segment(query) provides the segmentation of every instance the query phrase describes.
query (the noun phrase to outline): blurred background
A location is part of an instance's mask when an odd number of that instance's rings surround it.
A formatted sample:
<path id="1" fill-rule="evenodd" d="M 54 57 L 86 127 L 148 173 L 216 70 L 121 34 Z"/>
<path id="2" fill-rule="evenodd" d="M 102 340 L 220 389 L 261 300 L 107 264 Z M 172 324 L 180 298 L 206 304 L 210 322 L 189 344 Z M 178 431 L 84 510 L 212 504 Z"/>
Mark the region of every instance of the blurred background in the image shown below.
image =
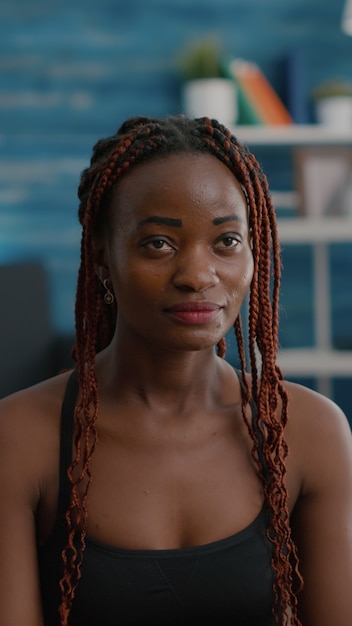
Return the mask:
<path id="1" fill-rule="evenodd" d="M 1 0 L 0 9 L 0 397 L 69 365 L 68 357 L 74 330 L 74 302 L 79 253 L 80 230 L 78 225 L 76 192 L 81 171 L 88 163 L 93 145 L 100 137 L 113 133 L 126 118 L 138 114 L 162 116 L 183 111 L 182 92 L 184 77 L 180 69 L 180 56 L 195 39 L 211 36 L 219 41 L 224 62 L 239 58 L 257 63 L 286 106 L 292 106 L 288 69 L 297 58 L 300 74 L 296 85 L 301 91 L 301 113 L 292 112 L 294 123 L 307 125 L 307 133 L 317 122 L 311 94 L 316 87 L 327 81 L 341 80 L 352 83 L 352 37 L 343 32 L 341 22 L 345 2 L 341 0 L 152 0 L 61 0 Z M 344 352 L 344 366 L 314 368 L 303 368 L 302 374 L 288 368 L 288 377 L 324 391 L 341 405 L 351 421 L 352 342 L 352 245 L 344 236 L 343 241 L 326 244 L 328 252 L 322 260 L 329 268 L 328 297 L 330 331 L 329 350 L 321 353 L 322 358 L 329 359 L 330 350 Z M 313 349 L 317 342 L 315 284 L 316 245 L 298 234 L 296 240 L 283 245 L 283 274 L 280 342 L 284 349 Z M 248 143 L 260 160 L 277 195 L 278 216 L 283 219 L 297 217 L 297 170 L 295 158 L 296 138 L 273 142 L 267 134 L 266 142 L 248 134 Z M 346 129 L 342 143 L 352 151 L 352 129 Z M 247 141 L 245 129 L 238 126 L 238 134 Z M 230 345 L 229 359 L 237 360 Z"/>

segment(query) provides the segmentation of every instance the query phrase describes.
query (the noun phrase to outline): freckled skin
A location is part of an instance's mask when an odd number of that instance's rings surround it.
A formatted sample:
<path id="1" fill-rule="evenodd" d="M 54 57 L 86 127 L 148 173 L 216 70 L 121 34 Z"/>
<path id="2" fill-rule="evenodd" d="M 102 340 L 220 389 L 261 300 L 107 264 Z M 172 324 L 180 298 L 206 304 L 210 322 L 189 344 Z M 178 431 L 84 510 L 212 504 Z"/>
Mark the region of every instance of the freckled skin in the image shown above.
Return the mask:
<path id="1" fill-rule="evenodd" d="M 249 238 L 246 201 L 240 186 L 228 168 L 211 155 L 194 155 L 182 154 L 140 165 L 120 181 L 111 201 L 108 238 L 101 243 L 100 257 L 111 279 L 119 310 L 115 341 L 119 343 L 137 339 L 168 350 L 198 350 L 215 346 L 234 323 L 252 278 L 253 262 Z M 194 299 L 210 301 L 220 306 L 219 314 L 209 323 L 189 326 L 171 317 L 165 311 L 169 306 Z M 152 217 L 166 218 L 181 221 L 179 226 L 156 223 L 139 224 Z M 224 222 L 214 224 L 213 219 L 226 218 Z"/>

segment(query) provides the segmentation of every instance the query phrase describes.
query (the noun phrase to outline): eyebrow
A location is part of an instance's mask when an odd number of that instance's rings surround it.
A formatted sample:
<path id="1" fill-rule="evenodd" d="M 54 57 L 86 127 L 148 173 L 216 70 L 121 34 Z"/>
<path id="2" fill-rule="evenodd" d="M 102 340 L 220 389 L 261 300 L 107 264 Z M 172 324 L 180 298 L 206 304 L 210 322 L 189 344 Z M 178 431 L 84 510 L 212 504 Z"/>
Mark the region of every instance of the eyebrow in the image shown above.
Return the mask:
<path id="1" fill-rule="evenodd" d="M 182 219 L 164 217 L 162 216 L 150 216 L 139 222 L 138 226 L 140 226 L 151 223 L 160 225 L 164 225 L 178 228 L 182 226 Z M 236 214 L 230 214 L 232 215 L 223 216 L 213 219 L 213 225 L 220 225 L 226 222 L 231 221 L 243 221 L 241 217 Z"/>
<path id="2" fill-rule="evenodd" d="M 164 225 L 174 227 L 182 227 L 182 220 L 174 218 L 163 217 L 159 216 L 151 216 L 139 222 L 138 226 L 141 226 L 145 224 L 152 223 L 160 225 Z"/>
<path id="3" fill-rule="evenodd" d="M 219 225 L 226 222 L 231 221 L 238 221 L 242 222 L 243 221 L 241 217 L 235 214 L 231 214 L 233 215 L 224 216 L 216 218 L 213 220 L 213 224 L 215 225 Z"/>

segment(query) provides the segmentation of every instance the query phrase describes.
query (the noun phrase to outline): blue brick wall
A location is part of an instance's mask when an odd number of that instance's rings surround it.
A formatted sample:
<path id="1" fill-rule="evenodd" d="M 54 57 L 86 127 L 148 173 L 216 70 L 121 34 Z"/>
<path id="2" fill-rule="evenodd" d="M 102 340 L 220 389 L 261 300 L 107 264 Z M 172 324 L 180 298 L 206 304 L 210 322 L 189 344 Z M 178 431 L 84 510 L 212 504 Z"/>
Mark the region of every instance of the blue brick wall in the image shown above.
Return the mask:
<path id="1" fill-rule="evenodd" d="M 289 51 L 297 47 L 304 51 L 307 62 L 307 81 L 308 87 L 330 76 L 341 75 L 352 77 L 351 62 L 352 40 L 341 33 L 340 24 L 343 0 L 231 0 L 131 0 L 127 3 L 120 0 L 102 0 L 98 3 L 87 0 L 56 3 L 39 0 L 3 0 L 0 6 L 0 76 L 0 133 L 31 132 L 106 134 L 122 119 L 141 110 L 148 114 L 162 114 L 179 110 L 179 78 L 176 67 L 176 59 L 180 50 L 191 37 L 210 32 L 220 35 L 225 55 L 241 56 L 258 61 L 278 89 L 282 87 L 282 62 Z"/>
<path id="2" fill-rule="evenodd" d="M 338 76 L 352 80 L 352 38 L 343 34 L 340 27 L 343 0 L 163 0 L 75 0 L 58 2 L 51 0 L 2 0 L 0 7 L 0 263 L 20 259 L 39 259 L 44 263 L 50 279 L 53 326 L 59 333 L 73 330 L 73 305 L 79 250 L 79 230 L 76 218 L 76 190 L 80 172 L 89 160 L 92 145 L 99 137 L 112 132 L 125 118 L 135 114 L 163 115 L 180 111 L 180 78 L 177 68 L 177 57 L 191 37 L 212 33 L 221 39 L 225 55 L 242 57 L 258 62 L 279 93 L 284 97 L 284 60 L 291 51 L 299 48 L 305 54 L 307 90 L 325 79 Z M 285 296 L 285 307 L 289 309 L 291 301 L 298 301 L 296 289 L 300 289 L 301 308 L 288 335 L 310 341 L 312 336 L 307 314 L 310 286 L 299 283 L 300 274 L 291 272 Z M 344 259 L 338 259 L 341 309 L 345 321 L 347 307 L 351 305 L 344 294 L 351 267 L 350 253 L 346 249 Z M 292 172 L 284 159 L 268 168 L 269 181 L 276 187 L 287 188 Z M 344 267 L 349 269 L 344 280 Z"/>

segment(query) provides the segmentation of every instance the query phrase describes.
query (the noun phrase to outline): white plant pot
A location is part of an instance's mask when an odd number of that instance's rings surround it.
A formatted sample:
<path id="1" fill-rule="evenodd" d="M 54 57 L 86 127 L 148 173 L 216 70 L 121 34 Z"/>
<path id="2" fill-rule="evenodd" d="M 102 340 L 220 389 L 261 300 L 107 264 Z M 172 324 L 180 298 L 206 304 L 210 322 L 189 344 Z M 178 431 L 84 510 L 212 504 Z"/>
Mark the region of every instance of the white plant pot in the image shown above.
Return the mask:
<path id="1" fill-rule="evenodd" d="M 327 97 L 316 100 L 315 106 L 316 108 L 316 118 L 318 123 L 342 129 L 352 127 L 352 96 L 333 96 Z"/>
<path id="2" fill-rule="evenodd" d="M 202 79 L 190 80 L 183 85 L 182 94 L 182 105 L 184 113 L 190 117 L 201 117 L 205 116 L 216 119 L 220 122 L 227 126 L 235 124 L 238 118 L 238 112 L 237 91 L 234 82 L 229 79 L 214 78 L 212 79 Z"/>

